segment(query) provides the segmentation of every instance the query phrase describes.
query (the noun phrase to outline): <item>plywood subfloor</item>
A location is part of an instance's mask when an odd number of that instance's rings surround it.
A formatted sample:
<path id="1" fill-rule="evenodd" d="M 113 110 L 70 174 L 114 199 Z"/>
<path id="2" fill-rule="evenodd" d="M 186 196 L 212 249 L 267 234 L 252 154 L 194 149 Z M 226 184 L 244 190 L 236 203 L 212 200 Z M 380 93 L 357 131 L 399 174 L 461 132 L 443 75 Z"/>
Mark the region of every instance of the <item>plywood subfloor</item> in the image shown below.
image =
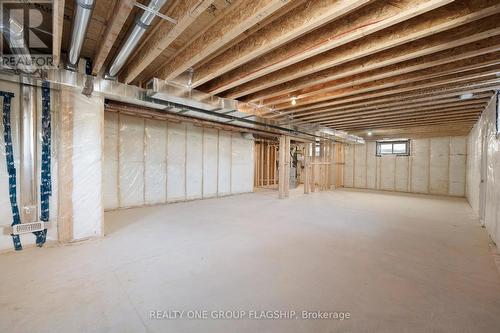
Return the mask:
<path id="1" fill-rule="evenodd" d="M 489 250 L 487 233 L 478 224 L 465 200 L 423 196 L 341 190 L 301 195 L 293 191 L 290 200 L 277 200 L 274 191 L 146 208 L 119 211 L 106 214 L 108 236 L 103 239 L 70 246 L 27 250 L 0 256 L 0 332 L 9 332 L 250 332 L 500 332 L 500 278 Z M 149 320 L 150 310 L 304 310 L 349 311 L 352 318 L 346 321 L 322 320 Z"/>

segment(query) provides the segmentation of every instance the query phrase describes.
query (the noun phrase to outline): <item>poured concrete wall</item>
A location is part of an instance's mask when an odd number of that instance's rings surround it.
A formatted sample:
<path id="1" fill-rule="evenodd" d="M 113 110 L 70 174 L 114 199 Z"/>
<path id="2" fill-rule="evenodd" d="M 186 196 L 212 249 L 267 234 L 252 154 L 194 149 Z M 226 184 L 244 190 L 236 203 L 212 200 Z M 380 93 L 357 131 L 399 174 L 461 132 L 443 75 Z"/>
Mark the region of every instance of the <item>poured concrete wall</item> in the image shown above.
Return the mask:
<path id="1" fill-rule="evenodd" d="M 214 197 L 253 191 L 253 140 L 243 138 L 240 133 L 233 133 L 215 129 L 196 126 L 189 123 L 174 123 L 107 112 L 105 116 L 104 165 L 104 206 L 106 210 Z"/>
<path id="2" fill-rule="evenodd" d="M 496 100 L 493 99 L 483 113 L 481 117 L 469 134 L 469 147 L 470 157 L 467 164 L 467 197 L 470 204 L 477 215 L 481 218 L 481 222 L 486 228 L 490 236 L 496 243 L 500 242 L 500 142 L 499 137 L 496 133 Z"/>
<path id="3" fill-rule="evenodd" d="M 371 142 L 361 145 L 346 145 L 345 150 L 344 181 L 344 187 L 364 188 L 369 189 L 442 195 L 465 196 L 467 148 L 467 137 L 442 137 L 440 138 L 418 139 L 411 140 L 411 156 L 376 156 L 376 142 Z"/>

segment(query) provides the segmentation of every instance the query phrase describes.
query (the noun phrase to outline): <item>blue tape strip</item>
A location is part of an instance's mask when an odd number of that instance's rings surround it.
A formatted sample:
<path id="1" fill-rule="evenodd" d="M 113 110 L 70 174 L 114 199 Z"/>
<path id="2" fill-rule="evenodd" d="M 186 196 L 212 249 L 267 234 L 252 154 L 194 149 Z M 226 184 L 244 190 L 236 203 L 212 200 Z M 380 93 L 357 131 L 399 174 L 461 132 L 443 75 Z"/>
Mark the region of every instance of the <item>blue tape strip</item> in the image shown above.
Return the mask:
<path id="1" fill-rule="evenodd" d="M 42 82 L 42 102 L 41 141 L 42 152 L 41 153 L 41 173 L 40 196 L 40 206 L 41 210 L 40 215 L 40 221 L 49 222 L 50 213 L 49 207 L 50 197 L 52 193 L 51 178 L 51 110 L 50 87 L 48 82 Z M 41 248 L 46 241 L 47 228 L 42 231 L 34 232 L 37 246 Z"/>
<path id="2" fill-rule="evenodd" d="M 12 141 L 12 135 L 10 115 L 11 107 L 11 100 L 14 95 L 13 93 L 9 92 L 0 91 L 0 94 L 3 98 L 3 115 L 4 137 L 5 150 L 7 169 L 9 180 L 9 196 L 11 205 L 12 217 L 13 220 L 11 225 L 13 226 L 21 223 L 18 205 L 17 204 L 17 195 L 16 170 L 14 160 Z M 16 251 L 22 250 L 22 246 L 19 235 L 12 235 L 14 247 Z"/>

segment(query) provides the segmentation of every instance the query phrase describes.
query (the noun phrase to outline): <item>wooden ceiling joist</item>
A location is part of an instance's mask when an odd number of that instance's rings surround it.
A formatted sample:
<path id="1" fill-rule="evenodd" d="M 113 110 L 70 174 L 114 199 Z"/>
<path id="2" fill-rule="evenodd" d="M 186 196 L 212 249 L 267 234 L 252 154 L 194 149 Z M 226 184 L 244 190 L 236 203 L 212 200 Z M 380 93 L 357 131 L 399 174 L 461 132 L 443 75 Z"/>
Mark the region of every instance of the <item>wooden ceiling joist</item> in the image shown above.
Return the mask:
<path id="1" fill-rule="evenodd" d="M 472 127 L 477 120 L 478 116 L 466 116 L 468 117 L 458 118 L 454 120 L 444 119 L 439 120 L 439 119 L 427 121 L 422 121 L 418 120 L 414 121 L 400 122 L 377 124 L 368 124 L 361 126 L 354 127 L 346 126 L 336 128 L 339 130 L 342 130 L 350 132 L 366 130 L 378 129 L 389 128 L 399 128 L 414 127 L 420 125 L 436 125 L 440 124 L 445 125 L 449 125 L 466 124 Z"/>
<path id="2" fill-rule="evenodd" d="M 295 113 L 293 115 L 293 120 L 288 122 L 292 124 L 301 121 L 310 121 L 328 114 L 337 115 L 350 115 L 356 112 L 361 111 L 367 112 L 369 111 L 390 110 L 402 110 L 434 105 L 441 105 L 450 103 L 463 102 L 457 95 L 449 98 L 444 98 L 438 95 L 430 98 L 403 100 L 398 100 L 394 102 L 377 104 L 367 107 L 363 105 L 355 107 L 331 108 L 320 110 L 315 112 Z M 482 99 L 489 99 L 493 96 L 493 92 L 488 92 L 484 93 L 479 93 L 473 96 L 471 100 L 465 101 L 466 102 Z"/>
<path id="3" fill-rule="evenodd" d="M 477 39 L 466 36 L 457 40 L 450 41 L 446 36 L 441 36 L 445 39 L 438 47 L 451 47 L 437 53 L 434 47 L 428 47 L 428 38 L 420 40 L 378 53 L 370 57 L 367 57 L 309 75 L 268 88 L 239 99 L 248 102 L 261 102 L 266 105 L 272 104 L 277 96 L 282 98 L 300 95 L 301 88 L 311 90 L 310 87 L 345 77 L 369 71 L 374 72 L 380 68 L 377 72 L 395 75 L 426 68 L 454 61 L 482 55 L 491 52 L 499 51 L 500 45 L 500 35 L 484 39 L 484 33 L 473 34 Z M 419 43 L 421 48 L 414 51 L 411 46 Z M 473 39 L 473 43 L 462 44 L 465 39 Z"/>
<path id="4" fill-rule="evenodd" d="M 357 0 L 353 1 L 345 0 L 309 0 L 300 5 L 292 10 L 287 14 L 261 29 L 239 43 L 233 46 L 195 71 L 193 78 L 193 87 L 197 87 L 202 84 L 235 68 L 269 51 L 329 22 L 363 6 L 373 0 Z"/>
<path id="5" fill-rule="evenodd" d="M 200 36 L 195 39 L 172 59 L 163 66 L 156 74 L 157 77 L 167 80 L 172 80 L 232 40 L 236 38 L 245 31 L 266 18 L 287 4 L 287 1 L 279 0 L 243 0 L 226 16 L 221 18 L 217 23 L 213 25 Z"/>
<path id="6" fill-rule="evenodd" d="M 488 17 L 500 12 L 500 5 L 491 0 L 476 1 L 472 7 L 468 2 L 459 1 L 378 32 L 347 44 L 322 53 L 289 67 L 288 61 L 284 63 L 287 67 L 283 66 L 276 68 L 282 62 L 296 52 L 297 48 L 292 45 L 291 54 L 284 52 L 281 48 L 226 74 L 210 82 L 202 87 L 205 91 L 218 94 L 230 88 L 237 87 L 221 96 L 233 98 L 238 98 L 263 89 L 310 74 L 370 55 L 426 37 L 463 26 L 461 30 L 454 31 L 456 34 L 473 35 L 478 29 L 484 31 L 498 27 L 498 17 L 494 18 Z M 479 19 L 483 20 L 473 25 L 466 25 Z M 261 75 L 260 67 L 265 68 L 266 72 Z M 275 59 L 269 59 L 274 53 L 278 53 Z M 269 67 L 269 64 L 277 64 Z"/>
<path id="7" fill-rule="evenodd" d="M 361 109 L 353 111 L 348 111 L 340 113 L 336 113 L 330 112 L 319 115 L 312 119 L 310 118 L 294 118 L 292 121 L 286 122 L 291 124 L 311 122 L 316 122 L 328 120 L 335 120 L 355 118 L 357 119 L 366 116 L 380 117 L 387 114 L 401 114 L 407 112 L 423 111 L 436 109 L 440 110 L 444 108 L 465 106 L 481 104 L 485 106 L 487 102 L 491 99 L 491 95 L 484 98 L 460 101 L 434 103 L 428 103 L 416 104 L 405 107 L 397 107 L 374 109 L 367 111 Z"/>
<path id="8" fill-rule="evenodd" d="M 441 1 L 437 0 L 430 1 L 414 0 L 399 0 L 390 2 L 384 1 L 377 1 L 360 9 L 351 15 L 346 16 L 322 27 L 286 45 L 252 61 L 241 67 L 227 73 L 201 87 L 202 90 L 215 94 L 219 94 L 224 91 L 273 72 L 315 56 L 338 47 L 357 40 L 365 36 L 379 31 L 449 3 L 448 0 Z"/>
<path id="9" fill-rule="evenodd" d="M 313 97 L 319 94 L 328 92 L 352 86 L 376 81 L 385 83 L 380 85 L 380 89 L 394 81 L 399 85 L 406 83 L 416 82 L 421 80 L 428 79 L 485 67 L 492 65 L 500 64 L 500 51 L 481 56 L 455 61 L 440 65 L 414 71 L 409 71 L 404 74 L 391 75 L 381 70 L 377 70 L 373 72 L 368 72 L 325 83 L 312 89 L 305 90 L 300 94 L 295 95 L 298 102 L 307 97 Z M 288 98 L 275 101 L 282 103 L 288 103 L 291 98 Z"/>
<path id="10" fill-rule="evenodd" d="M 97 75 L 101 70 L 103 65 L 119 34 L 129 15 L 134 7 L 134 0 L 119 0 L 116 4 L 113 10 L 113 14 L 110 21 L 107 25 L 103 36 L 102 37 L 102 41 L 94 58 L 94 64 L 92 70 L 92 75 Z"/>
<path id="11" fill-rule="evenodd" d="M 467 71 L 459 73 L 446 75 L 414 82 L 399 84 L 394 78 L 384 79 L 340 89 L 334 91 L 305 98 L 297 101 L 297 106 L 321 102 L 336 98 L 344 97 L 367 92 L 373 92 L 377 90 L 384 90 L 379 93 L 379 97 L 385 93 L 390 94 L 406 92 L 418 89 L 442 86 L 446 86 L 454 83 L 467 82 L 472 80 L 481 79 L 485 80 L 499 78 L 495 76 L 500 70 L 500 64 Z M 283 103 L 276 106 L 275 110 L 283 110 L 290 108 L 290 103 Z"/>
<path id="12" fill-rule="evenodd" d="M 52 48 L 53 62 L 54 66 L 58 67 L 60 63 L 61 57 L 61 48 L 64 19 L 64 14 L 65 0 L 53 0 L 53 18 L 52 27 L 53 31 Z"/>
<path id="13" fill-rule="evenodd" d="M 158 57 L 167 49 L 176 38 L 194 23 L 197 18 L 212 4 L 213 0 L 190 0 L 186 1 L 179 1 L 177 6 L 175 6 L 169 16 L 178 21 L 174 26 L 171 22 L 162 21 L 156 30 L 154 35 L 147 41 L 140 52 L 134 57 L 129 65 L 125 69 L 123 75 L 125 83 L 130 83 Z"/>
<path id="14" fill-rule="evenodd" d="M 500 81 L 497 78 L 478 82 L 456 84 L 440 89 L 432 89 L 428 90 L 424 89 L 418 89 L 415 91 L 409 91 L 404 93 L 386 94 L 379 96 L 379 93 L 361 94 L 343 99 L 338 99 L 326 102 L 319 103 L 297 108 L 276 112 L 277 115 L 265 113 L 265 117 L 270 118 L 279 118 L 289 116 L 287 115 L 302 112 L 309 112 L 321 111 L 325 109 L 340 106 L 364 106 L 375 105 L 382 103 L 402 102 L 416 100 L 432 100 L 462 95 L 464 93 L 480 93 L 500 89 Z"/>
<path id="15" fill-rule="evenodd" d="M 371 116 L 369 117 L 360 115 L 354 119 L 353 118 L 347 119 L 334 119 L 321 121 L 320 124 L 330 124 L 334 126 L 361 124 L 368 122 L 378 122 L 380 123 L 394 120 L 409 119 L 431 119 L 434 117 L 450 116 L 449 117 L 461 116 L 465 114 L 473 114 L 482 110 L 486 106 L 485 102 L 480 104 L 475 104 L 462 107 L 454 107 L 444 108 L 415 110 L 408 112 L 385 114 L 378 116 Z"/>

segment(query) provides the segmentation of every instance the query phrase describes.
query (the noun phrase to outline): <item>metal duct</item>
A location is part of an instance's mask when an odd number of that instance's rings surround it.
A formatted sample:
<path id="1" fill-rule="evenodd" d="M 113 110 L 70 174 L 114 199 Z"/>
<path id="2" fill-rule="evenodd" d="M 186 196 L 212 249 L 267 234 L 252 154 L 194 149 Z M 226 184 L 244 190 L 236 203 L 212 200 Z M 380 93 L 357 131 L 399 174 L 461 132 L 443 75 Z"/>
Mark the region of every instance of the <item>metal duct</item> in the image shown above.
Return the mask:
<path id="1" fill-rule="evenodd" d="M 36 121 L 37 117 L 37 104 L 36 87 L 30 85 L 22 84 L 20 86 L 21 95 L 20 132 L 20 189 L 20 211 L 22 223 L 36 222 L 38 216 L 37 212 L 38 208 L 37 199 L 37 176 L 36 172 L 37 156 L 37 126 Z"/>
<path id="2" fill-rule="evenodd" d="M 73 23 L 72 31 L 70 48 L 68 56 L 68 61 L 66 65 L 67 68 L 73 71 L 77 71 L 78 67 L 78 63 L 80 56 L 81 51 L 85 37 L 92 13 L 94 5 L 94 0 L 75 0 L 75 4 L 76 8 Z"/>
<path id="3" fill-rule="evenodd" d="M 24 38 L 24 29 L 22 25 L 11 17 L 9 17 L 8 23 L 2 22 L 0 24 L 0 30 L 4 35 L 8 43 L 11 50 L 18 59 L 15 59 L 17 65 L 15 69 L 21 70 L 27 73 L 34 73 L 35 70 L 31 64 L 31 59 L 30 52 L 26 45 Z"/>
<path id="4" fill-rule="evenodd" d="M 105 76 L 108 79 L 115 79 L 117 75 L 124 65 L 131 53 L 135 48 L 145 32 L 149 27 L 155 16 L 155 12 L 158 12 L 167 0 L 151 0 L 148 6 L 148 10 L 145 10 L 141 16 L 136 18 L 134 26 L 126 41 L 123 45 L 118 53 L 113 60 Z"/>

